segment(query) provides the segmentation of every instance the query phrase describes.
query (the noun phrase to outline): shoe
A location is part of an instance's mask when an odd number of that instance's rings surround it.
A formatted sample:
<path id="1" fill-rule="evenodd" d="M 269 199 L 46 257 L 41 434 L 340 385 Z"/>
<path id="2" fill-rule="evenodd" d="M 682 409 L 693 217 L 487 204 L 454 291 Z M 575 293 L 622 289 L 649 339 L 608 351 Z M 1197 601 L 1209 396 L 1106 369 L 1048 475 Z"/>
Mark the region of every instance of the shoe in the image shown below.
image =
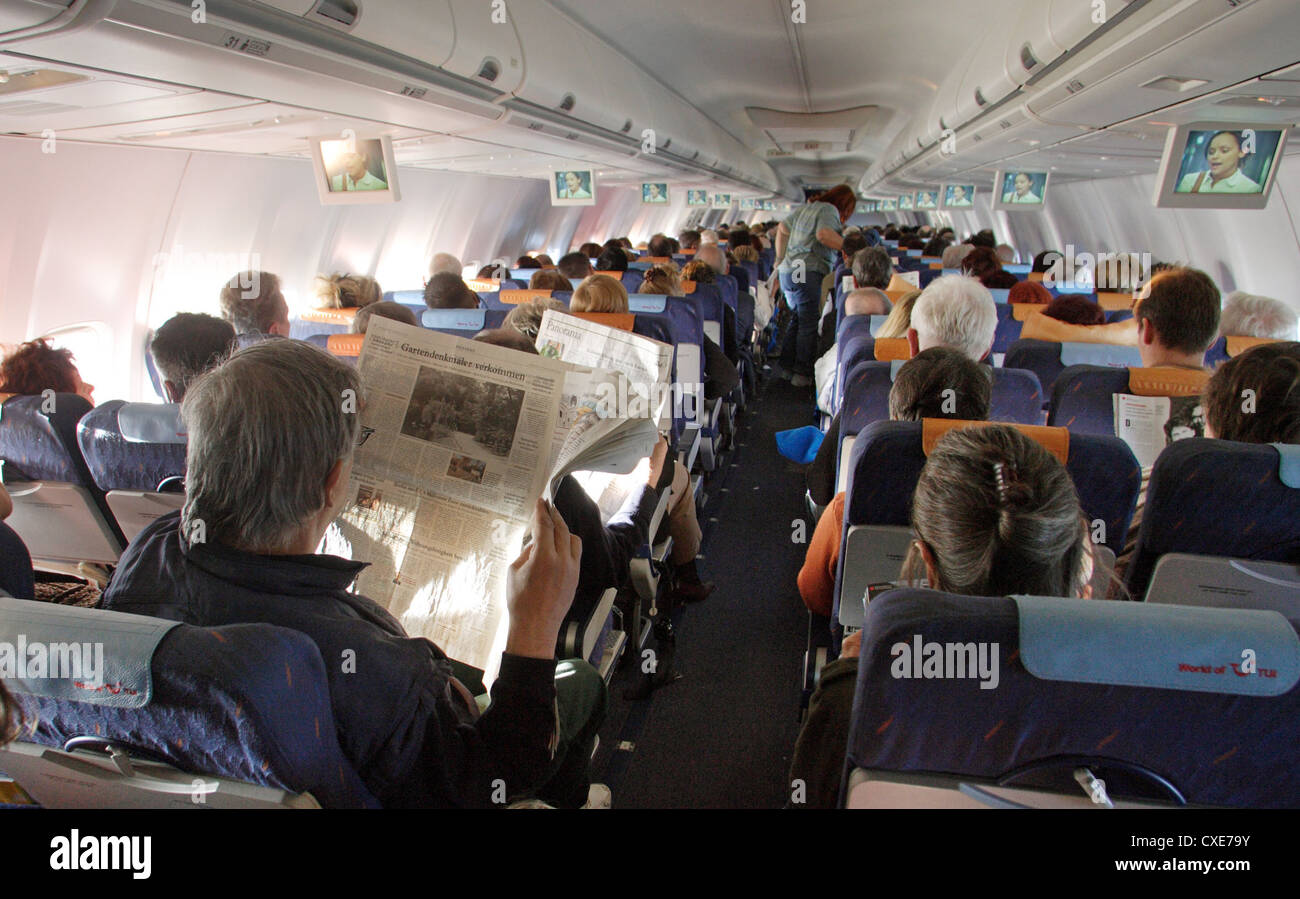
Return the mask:
<path id="1" fill-rule="evenodd" d="M 704 601 L 717 588 L 713 582 L 701 583 L 696 583 L 678 581 L 673 591 L 673 600 L 688 603 L 696 603 Z"/>
<path id="2" fill-rule="evenodd" d="M 592 783 L 589 788 L 589 793 L 587 801 L 581 808 L 586 809 L 608 809 L 612 808 L 612 792 L 607 785 L 599 783 Z"/>
<path id="3" fill-rule="evenodd" d="M 806 387 L 814 384 L 814 379 L 806 375 L 800 374 L 794 374 L 791 379 L 791 384 L 795 387 Z"/>

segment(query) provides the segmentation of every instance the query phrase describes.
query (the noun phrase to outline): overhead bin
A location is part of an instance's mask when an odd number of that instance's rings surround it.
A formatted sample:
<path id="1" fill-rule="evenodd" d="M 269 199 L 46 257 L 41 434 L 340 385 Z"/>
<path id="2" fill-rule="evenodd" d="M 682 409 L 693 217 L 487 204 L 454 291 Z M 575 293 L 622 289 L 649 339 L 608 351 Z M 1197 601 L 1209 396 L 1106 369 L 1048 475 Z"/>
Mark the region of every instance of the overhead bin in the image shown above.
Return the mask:
<path id="1" fill-rule="evenodd" d="M 1005 55 L 1002 50 L 1007 40 L 1007 33 L 1002 27 L 987 29 L 962 79 L 956 94 L 956 121 L 965 123 L 979 116 L 988 108 L 1000 102 L 1015 92 L 1019 85 L 1018 81 L 1008 72 Z"/>
<path id="2" fill-rule="evenodd" d="M 506 22 L 494 19 L 492 4 L 479 0 L 449 0 L 452 26 L 447 29 L 449 35 L 454 33 L 454 44 L 448 56 L 434 63 L 459 76 L 481 82 L 504 94 L 516 93 L 525 77 L 525 55 L 519 39 L 519 23 L 512 18 L 516 12 L 513 4 L 504 9 Z"/>
<path id="3" fill-rule="evenodd" d="M 1110 30 L 1104 39 L 1082 50 L 1077 61 L 1062 68 L 1036 87 L 1027 104 L 1034 113 L 1047 121 L 1097 127 L 1104 127 L 1227 87 L 1295 62 L 1295 37 L 1300 28 L 1300 5 L 1291 0 L 1246 0 L 1237 4 L 1199 0 L 1152 0 L 1128 16 L 1122 27 Z"/>
<path id="4" fill-rule="evenodd" d="M 1037 0 L 1027 0 L 1015 25 L 1009 30 L 1004 62 L 1007 73 L 1019 85 L 1038 75 L 1132 3 L 1134 0 L 1108 0 L 1100 5 L 1078 0 L 1051 0 L 1047 4 Z"/>

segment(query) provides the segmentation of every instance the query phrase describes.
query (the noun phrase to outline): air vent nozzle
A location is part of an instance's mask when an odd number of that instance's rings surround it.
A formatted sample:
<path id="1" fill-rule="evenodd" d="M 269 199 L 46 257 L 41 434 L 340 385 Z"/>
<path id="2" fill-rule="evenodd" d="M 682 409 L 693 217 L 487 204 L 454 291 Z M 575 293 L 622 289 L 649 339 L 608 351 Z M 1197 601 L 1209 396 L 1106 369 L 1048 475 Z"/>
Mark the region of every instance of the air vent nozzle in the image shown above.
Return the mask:
<path id="1" fill-rule="evenodd" d="M 1024 68 L 1028 71 L 1032 70 L 1040 64 L 1033 51 L 1031 44 L 1027 42 L 1022 45 L 1020 52 L 1020 60 Z"/>
<path id="2" fill-rule="evenodd" d="M 310 12 L 311 16 L 327 20 L 329 24 L 340 25 L 346 28 L 353 28 L 359 17 L 359 6 L 352 0 L 319 0 Z"/>

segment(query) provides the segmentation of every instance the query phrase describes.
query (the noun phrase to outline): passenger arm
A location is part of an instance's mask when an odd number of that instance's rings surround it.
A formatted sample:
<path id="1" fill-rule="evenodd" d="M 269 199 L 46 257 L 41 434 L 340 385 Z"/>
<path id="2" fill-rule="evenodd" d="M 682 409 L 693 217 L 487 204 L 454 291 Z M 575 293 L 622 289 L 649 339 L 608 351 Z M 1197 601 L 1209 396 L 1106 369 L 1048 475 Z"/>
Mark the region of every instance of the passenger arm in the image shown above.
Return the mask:
<path id="1" fill-rule="evenodd" d="M 831 228 L 823 227 L 817 230 L 816 237 L 820 243 L 833 250 L 838 251 L 842 249 L 843 239 L 841 235 Z"/>
<path id="2" fill-rule="evenodd" d="M 790 236 L 790 232 L 787 223 L 783 222 L 778 225 L 775 241 L 775 259 L 778 264 L 783 260 Z"/>

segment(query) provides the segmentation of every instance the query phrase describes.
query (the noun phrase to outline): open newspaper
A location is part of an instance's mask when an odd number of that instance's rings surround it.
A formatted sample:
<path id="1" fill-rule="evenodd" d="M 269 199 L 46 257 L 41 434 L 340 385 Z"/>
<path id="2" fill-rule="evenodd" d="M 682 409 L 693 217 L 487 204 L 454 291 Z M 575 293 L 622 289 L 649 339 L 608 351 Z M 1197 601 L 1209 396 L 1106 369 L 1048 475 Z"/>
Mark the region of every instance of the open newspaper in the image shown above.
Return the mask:
<path id="1" fill-rule="evenodd" d="M 1143 471 L 1151 469 L 1162 450 L 1176 440 L 1204 435 L 1205 422 L 1201 398 L 1197 396 L 1169 397 L 1113 394 L 1115 434 L 1129 444 Z"/>
<path id="2" fill-rule="evenodd" d="M 673 384 L 671 378 L 672 346 L 631 332 L 554 310 L 546 310 L 535 341 L 540 353 L 572 364 L 619 372 L 626 376 L 628 395 L 610 398 L 620 412 L 625 410 L 629 417 L 638 418 L 651 417 L 665 431 L 672 425 Z"/>
<path id="3" fill-rule="evenodd" d="M 676 393 L 671 377 L 673 347 L 647 337 L 554 310 L 546 310 L 535 341 L 540 353 L 575 364 L 620 372 L 625 376 L 626 394 L 605 399 L 614 402 L 616 411 L 607 417 L 651 418 L 664 432 L 671 428 L 675 402 L 679 408 L 683 400 L 679 389 Z M 577 479 L 601 509 L 602 517 L 607 520 L 616 512 L 633 487 L 633 478 L 621 477 L 623 473 L 610 466 L 587 465 Z"/>
<path id="4" fill-rule="evenodd" d="M 349 487 L 353 501 L 337 522 L 352 557 L 370 563 L 358 579 L 357 591 L 386 606 L 411 634 L 428 637 L 452 658 L 483 670 L 485 686 L 495 678 L 507 631 L 506 575 L 509 564 L 519 555 L 536 498 L 548 494 L 566 473 L 592 467 L 629 472 L 652 449 L 658 433 L 650 420 L 606 418 L 598 399 L 626 389 L 621 372 L 591 369 L 375 317 L 370 324 L 358 366 L 367 393 L 361 423 L 375 431 L 356 453 Z"/>

